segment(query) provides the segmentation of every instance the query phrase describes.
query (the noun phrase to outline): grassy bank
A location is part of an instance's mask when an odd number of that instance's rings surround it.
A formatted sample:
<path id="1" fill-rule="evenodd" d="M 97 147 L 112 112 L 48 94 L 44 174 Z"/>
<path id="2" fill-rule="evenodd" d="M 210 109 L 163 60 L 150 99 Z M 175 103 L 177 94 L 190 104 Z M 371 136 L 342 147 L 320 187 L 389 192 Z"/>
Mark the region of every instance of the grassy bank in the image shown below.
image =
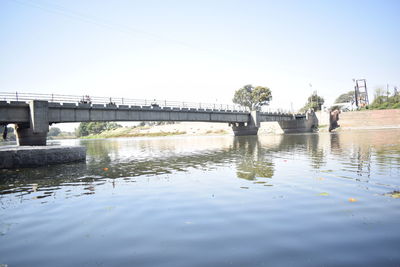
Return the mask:
<path id="1" fill-rule="evenodd" d="M 120 128 L 113 130 L 105 131 L 99 134 L 80 137 L 83 139 L 88 139 L 107 138 L 111 138 L 130 137 L 158 137 L 167 136 L 182 135 L 187 133 L 183 131 L 165 132 L 142 132 L 139 130 L 145 130 L 138 127 L 132 128 L 128 127 L 130 128 Z"/>

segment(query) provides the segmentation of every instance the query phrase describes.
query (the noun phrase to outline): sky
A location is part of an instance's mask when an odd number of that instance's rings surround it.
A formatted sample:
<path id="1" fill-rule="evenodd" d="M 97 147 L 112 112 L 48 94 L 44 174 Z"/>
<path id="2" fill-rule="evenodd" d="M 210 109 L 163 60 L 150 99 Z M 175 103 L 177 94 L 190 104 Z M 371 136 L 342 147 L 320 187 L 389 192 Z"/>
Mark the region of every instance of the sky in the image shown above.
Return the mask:
<path id="1" fill-rule="evenodd" d="M 271 108 L 295 109 L 302 108 L 311 92 L 316 91 L 330 104 L 341 94 L 353 89 L 353 79 L 366 78 L 371 99 L 375 88 L 400 86 L 400 1 L 301 1 L 211 0 L 194 1 L 162 0 L 131 1 L 73 0 L 0 0 L 0 92 L 23 92 L 122 97 L 138 99 L 162 99 L 184 101 L 216 103 L 231 103 L 234 91 L 247 84 L 266 86 L 272 90 Z"/>

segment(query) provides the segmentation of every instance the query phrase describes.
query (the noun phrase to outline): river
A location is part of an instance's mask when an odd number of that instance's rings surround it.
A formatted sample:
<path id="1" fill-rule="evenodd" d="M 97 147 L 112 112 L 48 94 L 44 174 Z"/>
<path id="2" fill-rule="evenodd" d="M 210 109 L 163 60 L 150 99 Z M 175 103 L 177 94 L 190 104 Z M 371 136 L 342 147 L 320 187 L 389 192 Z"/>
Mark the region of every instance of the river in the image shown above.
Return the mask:
<path id="1" fill-rule="evenodd" d="M 89 140 L 61 140 L 52 144 L 81 145 L 87 146 L 87 162 L 45 167 L 10 170 L 0 170 L 0 266 L 136 266 L 390 266 L 400 266 L 400 200 L 398 192 L 400 188 L 400 129 L 333 133 L 280 135 L 252 137 L 214 136 L 202 137 L 198 136 Z"/>

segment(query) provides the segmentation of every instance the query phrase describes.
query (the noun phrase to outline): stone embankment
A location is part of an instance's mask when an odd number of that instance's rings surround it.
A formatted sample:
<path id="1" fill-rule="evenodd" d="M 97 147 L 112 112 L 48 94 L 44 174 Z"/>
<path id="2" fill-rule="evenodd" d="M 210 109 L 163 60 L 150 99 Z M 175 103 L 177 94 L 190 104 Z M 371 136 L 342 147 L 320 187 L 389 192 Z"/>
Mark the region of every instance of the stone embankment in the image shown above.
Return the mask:
<path id="1" fill-rule="evenodd" d="M 86 147 L 58 146 L 0 146 L 0 169 L 43 166 L 55 164 L 74 162 L 81 161 L 85 161 L 86 157 Z"/>

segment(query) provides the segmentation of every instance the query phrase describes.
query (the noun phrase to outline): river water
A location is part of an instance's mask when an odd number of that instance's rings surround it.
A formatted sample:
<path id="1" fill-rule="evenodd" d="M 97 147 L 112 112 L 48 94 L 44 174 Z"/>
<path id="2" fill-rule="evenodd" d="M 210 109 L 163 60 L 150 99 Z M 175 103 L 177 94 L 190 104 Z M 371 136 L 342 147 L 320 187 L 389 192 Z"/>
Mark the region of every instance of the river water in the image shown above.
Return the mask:
<path id="1" fill-rule="evenodd" d="M 55 143 L 69 145 L 81 144 L 87 147 L 87 162 L 39 168 L 12 170 L 0 170 L 0 264 L 11 266 L 294 266 L 400 266 L 400 199 L 396 192 L 400 190 L 400 130 L 378 130 L 374 131 L 247 137 L 220 136 L 208 137 L 180 137 L 86 140 L 63 140 Z"/>

